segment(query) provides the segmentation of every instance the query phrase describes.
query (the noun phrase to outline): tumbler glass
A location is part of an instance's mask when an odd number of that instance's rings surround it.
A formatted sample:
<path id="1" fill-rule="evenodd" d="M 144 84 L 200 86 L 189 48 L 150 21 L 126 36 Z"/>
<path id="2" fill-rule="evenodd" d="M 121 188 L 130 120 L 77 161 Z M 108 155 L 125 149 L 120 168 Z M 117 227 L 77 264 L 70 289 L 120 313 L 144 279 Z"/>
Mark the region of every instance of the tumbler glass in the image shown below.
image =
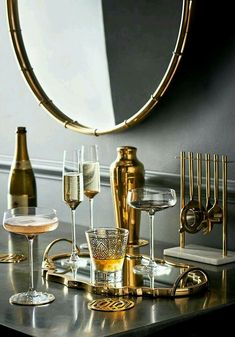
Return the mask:
<path id="1" fill-rule="evenodd" d="M 117 287 L 122 286 L 123 280 L 123 267 L 127 244 L 129 231 L 127 229 L 119 228 L 97 228 L 86 231 L 86 237 L 90 254 L 92 266 L 94 283 L 97 285 L 103 285 Z"/>

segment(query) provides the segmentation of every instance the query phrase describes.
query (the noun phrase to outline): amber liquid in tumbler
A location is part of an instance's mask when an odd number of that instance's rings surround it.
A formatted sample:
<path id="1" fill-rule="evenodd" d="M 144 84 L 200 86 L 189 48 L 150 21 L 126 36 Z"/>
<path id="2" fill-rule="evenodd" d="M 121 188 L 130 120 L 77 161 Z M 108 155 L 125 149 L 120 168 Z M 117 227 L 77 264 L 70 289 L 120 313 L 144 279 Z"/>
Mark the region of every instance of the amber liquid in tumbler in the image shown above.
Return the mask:
<path id="1" fill-rule="evenodd" d="M 97 270 L 102 271 L 110 272 L 114 272 L 120 270 L 122 270 L 122 268 L 124 261 L 124 256 L 123 258 L 113 259 L 100 259 L 94 258 L 94 260 L 93 260 Z"/>

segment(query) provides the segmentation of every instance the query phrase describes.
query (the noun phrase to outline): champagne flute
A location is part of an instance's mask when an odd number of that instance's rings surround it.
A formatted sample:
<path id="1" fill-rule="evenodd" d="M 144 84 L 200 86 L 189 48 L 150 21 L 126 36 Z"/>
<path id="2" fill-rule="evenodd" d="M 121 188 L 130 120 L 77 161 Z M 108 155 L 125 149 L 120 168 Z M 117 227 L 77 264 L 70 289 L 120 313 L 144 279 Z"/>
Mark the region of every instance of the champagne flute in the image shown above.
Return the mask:
<path id="1" fill-rule="evenodd" d="M 95 143 L 94 145 L 90 145 L 84 146 L 83 167 L 84 189 L 84 195 L 88 198 L 89 202 L 89 219 L 90 217 L 89 225 L 89 229 L 94 229 L 94 206 L 93 204 L 94 198 L 100 191 L 100 167 L 98 157 L 98 147 Z M 88 249 L 88 247 L 87 243 L 84 243 L 80 245 L 81 250 L 82 249 Z"/>
<path id="2" fill-rule="evenodd" d="M 11 233 L 25 235 L 28 241 L 29 251 L 29 267 L 30 271 L 29 286 L 28 291 L 15 294 L 11 296 L 9 300 L 11 304 L 30 305 L 40 305 L 45 304 L 51 302 L 55 299 L 54 295 L 46 292 L 41 292 L 37 291 L 34 287 L 33 266 L 33 244 L 34 240 L 37 235 L 51 231 L 56 229 L 58 225 L 58 220 L 55 210 L 41 207 L 20 207 L 16 208 L 10 209 L 4 212 L 3 221 L 3 225 L 4 229 Z"/>
<path id="3" fill-rule="evenodd" d="M 139 188 L 133 189 L 128 191 L 127 200 L 128 204 L 132 207 L 139 210 L 148 212 L 149 217 L 150 237 L 150 258 L 148 264 L 142 265 L 136 265 L 134 268 L 134 272 L 138 274 L 143 274 L 156 275 L 158 270 L 157 265 L 155 261 L 154 250 L 154 219 L 155 213 L 166 209 L 175 205 L 177 200 L 175 190 L 168 188 L 147 188 Z"/>
<path id="4" fill-rule="evenodd" d="M 82 165 L 83 149 L 82 145 L 81 148 L 73 150 L 64 150 L 63 163 L 63 199 L 66 204 L 70 207 L 72 220 L 71 222 L 72 226 L 72 251 L 68 263 L 71 267 L 75 267 L 79 266 L 79 262 L 80 258 L 79 258 L 77 246 L 76 241 L 76 221 L 75 217 L 76 209 L 83 200 L 83 169 Z"/>

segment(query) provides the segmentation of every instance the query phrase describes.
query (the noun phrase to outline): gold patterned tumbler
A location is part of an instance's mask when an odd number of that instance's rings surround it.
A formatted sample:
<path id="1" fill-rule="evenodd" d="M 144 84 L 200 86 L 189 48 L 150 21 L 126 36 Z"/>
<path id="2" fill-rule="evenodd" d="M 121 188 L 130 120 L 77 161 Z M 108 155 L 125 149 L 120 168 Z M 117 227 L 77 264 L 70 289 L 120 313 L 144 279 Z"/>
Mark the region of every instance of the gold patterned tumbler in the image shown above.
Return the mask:
<path id="1" fill-rule="evenodd" d="M 94 275 L 93 277 L 95 285 L 111 285 L 116 287 L 123 285 L 123 265 L 126 252 L 127 243 L 128 239 L 128 230 L 119 228 L 98 228 L 94 229 L 91 229 L 85 232 L 89 250 L 91 258 L 92 267 Z"/>
<path id="2" fill-rule="evenodd" d="M 120 228 L 124 228 L 129 230 L 129 234 L 128 245 L 139 245 L 140 219 L 141 215 L 140 211 L 130 207 L 127 203 L 127 196 L 128 190 L 139 187 L 143 187 L 144 183 L 144 165 L 138 160 L 136 155 L 137 149 L 131 146 L 123 146 L 117 148 L 117 157 L 115 161 L 111 164 L 110 169 L 110 181 L 115 213 L 116 223 L 116 227 Z"/>

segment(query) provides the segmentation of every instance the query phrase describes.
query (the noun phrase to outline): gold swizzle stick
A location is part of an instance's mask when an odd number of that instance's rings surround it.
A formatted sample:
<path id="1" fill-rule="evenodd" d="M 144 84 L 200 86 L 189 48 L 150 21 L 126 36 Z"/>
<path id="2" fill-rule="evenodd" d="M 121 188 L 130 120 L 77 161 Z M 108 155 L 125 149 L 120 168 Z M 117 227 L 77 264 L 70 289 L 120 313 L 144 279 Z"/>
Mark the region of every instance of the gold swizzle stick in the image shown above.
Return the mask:
<path id="1" fill-rule="evenodd" d="M 201 223 L 199 225 L 197 229 L 198 231 L 202 229 L 204 230 L 204 229 L 208 227 L 207 222 L 207 214 L 206 210 L 202 204 L 202 155 L 201 153 L 197 153 L 197 178 L 198 196 L 199 209 L 198 212 L 198 219 L 201 219 Z"/>
<path id="2" fill-rule="evenodd" d="M 208 216 L 208 211 L 212 208 L 213 205 L 211 201 L 211 169 L 210 160 L 211 162 L 210 154 L 205 154 L 205 159 L 206 177 L 206 211 Z M 211 223 L 208 219 L 208 217 L 207 218 L 207 228 L 206 226 L 203 230 L 203 234 L 208 234 L 212 229 Z"/>
<path id="3" fill-rule="evenodd" d="M 213 206 L 209 209 L 208 214 L 210 225 L 209 225 L 212 231 L 212 229 L 214 224 L 216 223 L 221 224 L 223 219 L 223 211 L 221 207 L 220 208 L 218 200 L 219 198 L 219 156 L 216 154 L 214 154 L 214 202 Z"/>
<path id="4" fill-rule="evenodd" d="M 181 205 L 181 210 L 184 208 L 185 204 L 185 153 L 183 150 L 180 154 L 180 179 L 181 179 L 180 183 L 180 187 Z M 185 247 L 185 232 L 182 226 L 181 220 L 180 222 L 180 243 L 180 247 L 183 248 Z"/>
<path id="5" fill-rule="evenodd" d="M 225 155 L 223 156 L 222 157 L 222 169 L 223 187 L 223 256 L 227 256 L 227 156 Z"/>

